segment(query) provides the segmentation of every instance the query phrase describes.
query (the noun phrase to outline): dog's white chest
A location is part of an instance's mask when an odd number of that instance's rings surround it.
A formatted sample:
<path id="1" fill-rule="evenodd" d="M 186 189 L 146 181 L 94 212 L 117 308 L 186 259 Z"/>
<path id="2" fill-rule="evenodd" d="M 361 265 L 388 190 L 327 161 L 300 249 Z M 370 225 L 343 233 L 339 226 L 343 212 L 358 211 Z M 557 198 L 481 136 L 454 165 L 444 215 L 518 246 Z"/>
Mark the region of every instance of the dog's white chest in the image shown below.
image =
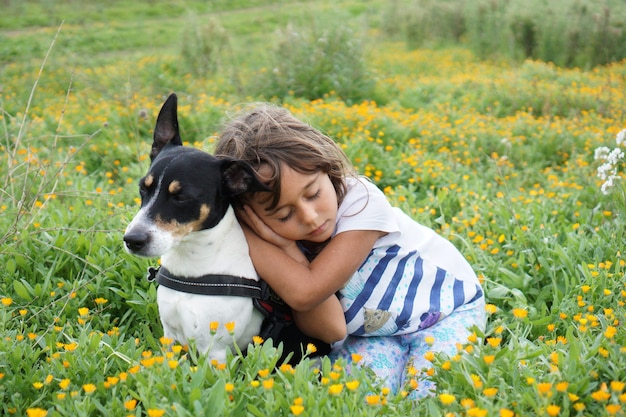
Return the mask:
<path id="1" fill-rule="evenodd" d="M 213 359 L 224 361 L 226 357 L 226 346 L 232 346 L 235 341 L 242 341 L 238 346 L 244 350 L 252 337 L 258 334 L 261 325 L 262 317 L 259 312 L 255 310 L 250 298 L 231 296 L 209 296 L 184 293 L 172 290 L 161 285 L 157 292 L 157 300 L 165 337 L 170 338 L 184 344 L 193 339 L 199 351 L 206 352 Z M 224 324 L 234 322 L 234 335 L 229 334 Z M 211 325 L 214 321 L 219 324 L 216 332 L 211 332 Z"/>

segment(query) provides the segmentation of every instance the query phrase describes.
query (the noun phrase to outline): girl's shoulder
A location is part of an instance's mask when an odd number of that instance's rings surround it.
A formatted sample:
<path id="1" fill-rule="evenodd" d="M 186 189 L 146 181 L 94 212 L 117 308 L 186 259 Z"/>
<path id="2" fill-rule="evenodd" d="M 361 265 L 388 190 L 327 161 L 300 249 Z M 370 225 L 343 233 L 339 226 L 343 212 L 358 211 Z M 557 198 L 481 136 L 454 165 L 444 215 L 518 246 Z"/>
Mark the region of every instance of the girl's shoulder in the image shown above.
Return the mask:
<path id="1" fill-rule="evenodd" d="M 378 187 L 365 177 L 346 177 L 347 191 L 342 202 L 339 207 L 337 215 L 337 232 L 348 230 L 379 230 L 388 233 L 397 230 L 397 224 L 393 210 L 385 195 Z"/>
<path id="2" fill-rule="evenodd" d="M 346 210 L 346 214 L 354 213 L 352 209 L 364 210 L 368 208 L 376 211 L 384 209 L 391 208 L 391 206 L 383 192 L 368 178 L 363 176 L 357 177 L 347 177 L 346 182 L 347 190 L 343 200 L 338 211 Z"/>

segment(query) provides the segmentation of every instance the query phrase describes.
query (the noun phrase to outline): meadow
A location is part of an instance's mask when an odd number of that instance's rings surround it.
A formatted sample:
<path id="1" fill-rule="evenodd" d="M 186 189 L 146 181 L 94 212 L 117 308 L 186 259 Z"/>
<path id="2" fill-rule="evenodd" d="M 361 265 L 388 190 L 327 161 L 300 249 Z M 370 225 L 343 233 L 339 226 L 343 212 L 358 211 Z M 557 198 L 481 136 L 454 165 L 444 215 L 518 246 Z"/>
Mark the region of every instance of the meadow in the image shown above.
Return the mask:
<path id="1" fill-rule="evenodd" d="M 626 414 L 626 263 L 625 255 L 626 193 L 623 156 L 614 160 L 613 187 L 603 188 L 597 147 L 620 148 L 625 128 L 626 60 L 597 65 L 578 53 L 568 66 L 515 54 L 482 56 L 464 37 L 411 44 L 410 39 L 389 31 L 402 2 L 313 0 L 300 2 L 240 1 L 153 1 L 65 2 L 6 0 L 0 26 L 0 414 L 38 416 L 194 416 L 198 415 L 303 416 L 351 415 L 368 416 L 442 415 L 449 416 L 622 416 Z M 122 232 L 139 207 L 137 182 L 147 168 L 153 126 L 162 101 L 172 91 L 178 92 L 181 135 L 188 145 L 212 151 L 221 122 L 242 103 L 265 100 L 278 102 L 333 137 L 344 149 L 359 172 L 373 179 L 393 203 L 456 243 L 480 275 L 487 298 L 488 325 L 484 333 L 477 331 L 451 356 L 431 354 L 432 370 L 415 369 L 403 392 L 391 394 L 362 366 L 347 374 L 346 363 L 324 360 L 318 369 L 308 358 L 295 367 L 279 363 L 276 349 L 255 339 L 246 355 L 233 351 L 225 364 L 207 361 L 190 346 L 166 347 L 158 317 L 155 287 L 144 279 L 147 267 L 157 262 L 129 256 L 123 249 Z M 437 382 L 433 396 L 413 403 L 404 398 L 425 377 Z"/>

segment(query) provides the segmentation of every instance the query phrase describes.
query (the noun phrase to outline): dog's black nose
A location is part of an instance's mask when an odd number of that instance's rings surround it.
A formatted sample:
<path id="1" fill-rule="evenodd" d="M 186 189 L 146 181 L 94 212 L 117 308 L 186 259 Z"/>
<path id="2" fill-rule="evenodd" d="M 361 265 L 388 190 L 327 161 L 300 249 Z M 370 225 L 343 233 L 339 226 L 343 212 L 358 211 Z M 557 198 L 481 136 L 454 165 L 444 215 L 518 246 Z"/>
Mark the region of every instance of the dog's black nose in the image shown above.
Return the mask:
<path id="1" fill-rule="evenodd" d="M 144 248 L 149 241 L 149 235 L 146 233 L 132 232 L 124 235 L 123 239 L 128 250 L 132 252 L 137 252 Z"/>

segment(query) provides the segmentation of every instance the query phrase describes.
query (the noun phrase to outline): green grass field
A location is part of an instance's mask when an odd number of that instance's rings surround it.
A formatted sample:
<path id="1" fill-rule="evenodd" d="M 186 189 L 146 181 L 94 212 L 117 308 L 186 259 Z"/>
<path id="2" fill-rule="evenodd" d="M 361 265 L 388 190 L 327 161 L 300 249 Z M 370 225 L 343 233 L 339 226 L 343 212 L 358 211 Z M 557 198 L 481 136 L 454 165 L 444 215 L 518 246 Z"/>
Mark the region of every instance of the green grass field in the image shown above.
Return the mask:
<path id="1" fill-rule="evenodd" d="M 161 1 L 62 2 L 5 0 L 0 27 L 0 414 L 38 416 L 194 416 L 198 415 L 305 416 L 351 415 L 366 416 L 623 416 L 626 412 L 626 293 L 624 157 L 616 161 L 615 185 L 603 192 L 596 172 L 603 162 L 594 158 L 597 147 L 617 148 L 616 139 L 625 127 L 626 62 L 567 69 L 551 63 L 500 56 L 480 57 L 462 40 L 409 48 L 403 37 L 389 33 L 390 17 L 397 11 L 381 0 L 276 2 L 253 0 L 227 2 Z M 246 357 L 235 351 L 226 363 L 211 363 L 178 345 L 166 350 L 157 313 L 155 288 L 143 279 L 147 267 L 157 262 L 132 257 L 123 251 L 122 231 L 138 209 L 137 181 L 147 169 L 153 125 L 164 98 L 172 91 L 179 93 L 179 122 L 186 143 L 211 152 L 221 121 L 241 103 L 264 100 L 279 102 L 338 140 L 360 173 L 370 176 L 397 206 L 453 241 L 465 253 L 483 281 L 488 303 L 488 327 L 460 346 L 457 356 L 432 355 L 433 370 L 417 372 L 402 393 L 391 395 L 364 368 L 347 375 L 344 363 L 324 362 L 318 371 L 306 360 L 295 368 L 277 365 L 278 353 L 268 345 L 254 344 Z M 432 397 L 413 403 L 403 397 L 421 378 L 433 378 L 438 388 Z M 328 86 L 314 97 L 305 83 L 338 61 L 329 78 L 315 79 L 315 86 Z M 295 41 L 309 34 L 326 48 L 324 53 Z M 294 56 L 305 75 L 282 65 Z M 348 54 L 362 52 L 361 61 Z"/>

